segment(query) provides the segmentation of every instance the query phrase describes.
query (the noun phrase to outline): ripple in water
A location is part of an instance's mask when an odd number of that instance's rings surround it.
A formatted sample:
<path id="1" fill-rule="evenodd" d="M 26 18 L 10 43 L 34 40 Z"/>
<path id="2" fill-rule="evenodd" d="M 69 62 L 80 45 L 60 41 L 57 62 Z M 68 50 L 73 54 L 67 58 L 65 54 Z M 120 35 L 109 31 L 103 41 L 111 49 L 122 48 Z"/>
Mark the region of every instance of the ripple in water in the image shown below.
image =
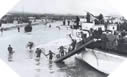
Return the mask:
<path id="1" fill-rule="evenodd" d="M 50 61 L 49 60 L 48 66 L 48 70 L 49 70 L 46 76 L 49 77 L 107 77 L 107 75 L 96 70 L 84 62 L 80 60 L 76 59 L 75 62 L 70 62 L 70 64 L 68 63 L 69 64 L 62 63 L 56 64 Z M 36 73 L 35 77 L 42 77 L 42 75 L 40 75 L 45 73 L 41 71 L 44 69 L 37 69 L 36 71 L 39 73 Z"/>

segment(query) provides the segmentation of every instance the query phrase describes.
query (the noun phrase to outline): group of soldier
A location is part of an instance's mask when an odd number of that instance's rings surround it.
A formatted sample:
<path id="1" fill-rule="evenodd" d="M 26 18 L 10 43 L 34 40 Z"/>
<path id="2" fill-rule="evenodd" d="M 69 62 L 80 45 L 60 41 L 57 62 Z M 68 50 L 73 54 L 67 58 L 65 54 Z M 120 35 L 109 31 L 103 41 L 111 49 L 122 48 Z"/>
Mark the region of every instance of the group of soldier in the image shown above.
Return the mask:
<path id="1" fill-rule="evenodd" d="M 37 61 L 40 61 L 41 55 L 42 54 L 47 57 L 48 55 L 48 58 L 51 62 L 55 54 L 56 56 L 58 58 L 58 55 L 60 56 L 59 57 L 64 56 L 66 52 L 65 49 L 68 49 L 63 46 L 61 46 L 57 49 L 59 50 L 59 54 L 58 54 L 57 54 L 56 54 L 51 50 L 49 50 L 48 54 L 45 54 L 45 49 L 41 48 L 36 48 L 34 53 L 34 43 L 32 42 L 28 42 L 28 45 L 27 43 L 26 48 L 28 48 L 28 51 L 30 59 L 34 58 L 33 57 L 33 53 L 37 55 L 35 56 Z M 12 61 L 13 59 L 13 55 L 15 52 L 12 46 L 9 44 L 8 49 L 8 54 L 9 52 L 8 57 L 8 61 Z M 76 44 L 76 40 L 74 40 L 71 36 L 71 35 L 68 36 L 71 38 L 72 42 L 69 47 L 68 50 L 68 52 L 73 51 L 75 48 Z"/>
<path id="2" fill-rule="evenodd" d="M 43 52 L 45 51 L 40 48 L 36 48 L 35 52 L 36 56 L 36 60 L 39 61 L 40 61 L 41 55 L 42 54 L 46 55 L 44 56 L 49 56 L 49 60 L 52 60 L 53 59 L 53 55 L 56 53 L 53 53 L 50 49 L 49 52 L 50 53 L 46 54 Z M 33 42 L 28 42 L 27 46 L 26 46 L 28 49 L 30 59 L 32 59 L 33 54 L 33 50 L 34 44 Z M 13 59 L 13 55 L 15 52 L 12 46 L 9 44 L 8 49 L 8 54 L 9 52 L 8 57 L 8 61 L 12 61 Z"/>

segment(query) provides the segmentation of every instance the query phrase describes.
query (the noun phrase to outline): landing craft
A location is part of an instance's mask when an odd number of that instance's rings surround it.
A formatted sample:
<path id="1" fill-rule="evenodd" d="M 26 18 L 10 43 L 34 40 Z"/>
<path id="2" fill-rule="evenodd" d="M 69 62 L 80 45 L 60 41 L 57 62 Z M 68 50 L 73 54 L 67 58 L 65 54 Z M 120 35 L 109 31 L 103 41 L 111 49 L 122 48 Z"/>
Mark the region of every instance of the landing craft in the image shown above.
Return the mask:
<path id="1" fill-rule="evenodd" d="M 96 41 L 91 43 L 86 46 L 84 46 L 85 48 L 85 50 L 77 51 L 80 53 L 76 54 L 72 54 L 74 55 L 79 59 L 80 59 L 84 62 L 88 64 L 99 71 L 104 73 L 107 74 L 111 74 L 121 63 L 127 59 L 127 42 L 126 31 L 123 35 L 122 32 L 117 31 L 117 26 L 115 26 L 114 24 L 112 25 L 107 24 L 109 25 L 106 30 L 105 28 L 104 31 L 102 33 L 101 40 Z M 62 57 L 56 60 L 55 62 L 60 62 L 62 60 L 69 58 L 71 56 L 72 56 L 71 53 L 77 53 L 76 49 L 74 52 L 73 51 L 64 57 Z M 92 26 L 96 26 L 95 24 L 91 23 L 87 24 L 87 23 L 84 24 L 88 27 L 87 29 L 87 33 L 89 33 L 89 29 L 91 28 L 88 28 Z M 125 37 L 122 38 L 118 38 L 119 34 L 122 34 L 120 35 Z M 118 32 L 118 36 L 117 34 L 114 34 L 114 29 Z M 89 26 L 88 25 L 92 24 L 93 25 Z M 72 32 L 75 33 L 74 31 L 77 31 L 75 30 Z M 86 31 L 84 30 L 83 30 L 81 31 Z M 67 58 L 65 58 L 66 56 Z M 103 25 L 104 27 L 104 24 Z M 68 56 L 69 54 L 69 57 Z"/>
<path id="2" fill-rule="evenodd" d="M 120 47 L 119 45 L 117 46 L 114 45 L 114 47 L 109 45 L 108 44 L 111 44 L 111 41 L 106 43 L 106 44 L 108 45 L 107 46 L 106 46 L 103 45 L 105 42 L 103 42 L 103 39 L 99 40 L 101 39 L 96 40 L 98 41 L 92 40 L 87 41 L 84 45 L 81 45 L 73 51 L 68 53 L 67 55 L 57 58 L 54 62 L 58 63 L 64 61 L 66 64 L 66 59 L 68 59 L 74 55 L 75 55 L 75 57 L 79 59 L 88 64 L 97 70 L 106 74 L 109 74 L 113 72 L 123 61 L 127 59 L 127 55 L 126 57 L 127 51 L 126 51 L 127 49 L 125 43 L 124 41 L 124 43 L 120 43 L 120 44 L 124 45 Z M 109 47 L 113 49 L 110 49 L 107 47 L 108 46 L 111 46 Z M 84 48 L 86 49 L 81 49 Z"/>
<path id="3" fill-rule="evenodd" d="M 32 26 L 30 21 L 29 24 L 25 26 L 24 31 L 27 32 L 31 32 L 32 30 Z"/>

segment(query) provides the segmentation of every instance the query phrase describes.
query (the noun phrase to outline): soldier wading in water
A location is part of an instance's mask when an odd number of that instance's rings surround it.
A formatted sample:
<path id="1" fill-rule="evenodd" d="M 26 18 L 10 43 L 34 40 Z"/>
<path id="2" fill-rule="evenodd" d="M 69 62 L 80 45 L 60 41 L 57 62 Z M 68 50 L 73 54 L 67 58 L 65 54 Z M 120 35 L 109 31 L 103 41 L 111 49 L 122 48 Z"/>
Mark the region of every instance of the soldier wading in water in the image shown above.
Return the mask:
<path id="1" fill-rule="evenodd" d="M 41 64 L 40 63 L 40 61 L 42 50 L 40 48 L 36 48 L 35 55 L 36 53 L 36 59 L 35 59 L 37 62 L 36 66 L 37 65 Z"/>
<path id="2" fill-rule="evenodd" d="M 12 47 L 10 46 L 12 45 L 9 45 L 8 50 L 9 54 L 8 55 L 8 61 L 12 61 L 14 51 Z"/>
<path id="3" fill-rule="evenodd" d="M 40 61 L 40 59 L 42 51 L 40 48 L 37 48 L 35 52 L 36 54 L 36 61 Z"/>
<path id="4" fill-rule="evenodd" d="M 28 42 L 27 46 L 30 59 L 31 58 L 32 60 L 33 55 L 33 51 L 34 43 L 32 42 Z"/>
<path id="5" fill-rule="evenodd" d="M 53 55 L 55 55 L 55 53 L 53 53 L 50 49 L 49 52 L 46 56 L 49 56 L 49 60 L 52 61 L 53 57 Z"/>

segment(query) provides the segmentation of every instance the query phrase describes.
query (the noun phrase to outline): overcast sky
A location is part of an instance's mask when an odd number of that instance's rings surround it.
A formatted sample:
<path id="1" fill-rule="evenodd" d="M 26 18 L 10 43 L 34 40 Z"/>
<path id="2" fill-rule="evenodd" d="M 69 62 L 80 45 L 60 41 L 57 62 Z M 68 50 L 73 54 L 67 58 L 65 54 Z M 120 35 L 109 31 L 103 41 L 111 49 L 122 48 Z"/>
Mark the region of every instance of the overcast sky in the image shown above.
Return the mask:
<path id="1" fill-rule="evenodd" d="M 110 15 L 114 14 L 115 15 L 119 15 L 119 13 L 116 9 L 112 8 L 111 7 L 108 2 L 105 1 L 107 0 L 21 0 L 11 11 L 21 12 L 25 11 L 23 12 L 39 13 L 48 13 L 63 14 L 74 14 L 85 15 L 86 13 L 86 11 L 88 11 L 96 15 L 99 15 L 97 14 L 101 13 L 105 15 Z"/>

